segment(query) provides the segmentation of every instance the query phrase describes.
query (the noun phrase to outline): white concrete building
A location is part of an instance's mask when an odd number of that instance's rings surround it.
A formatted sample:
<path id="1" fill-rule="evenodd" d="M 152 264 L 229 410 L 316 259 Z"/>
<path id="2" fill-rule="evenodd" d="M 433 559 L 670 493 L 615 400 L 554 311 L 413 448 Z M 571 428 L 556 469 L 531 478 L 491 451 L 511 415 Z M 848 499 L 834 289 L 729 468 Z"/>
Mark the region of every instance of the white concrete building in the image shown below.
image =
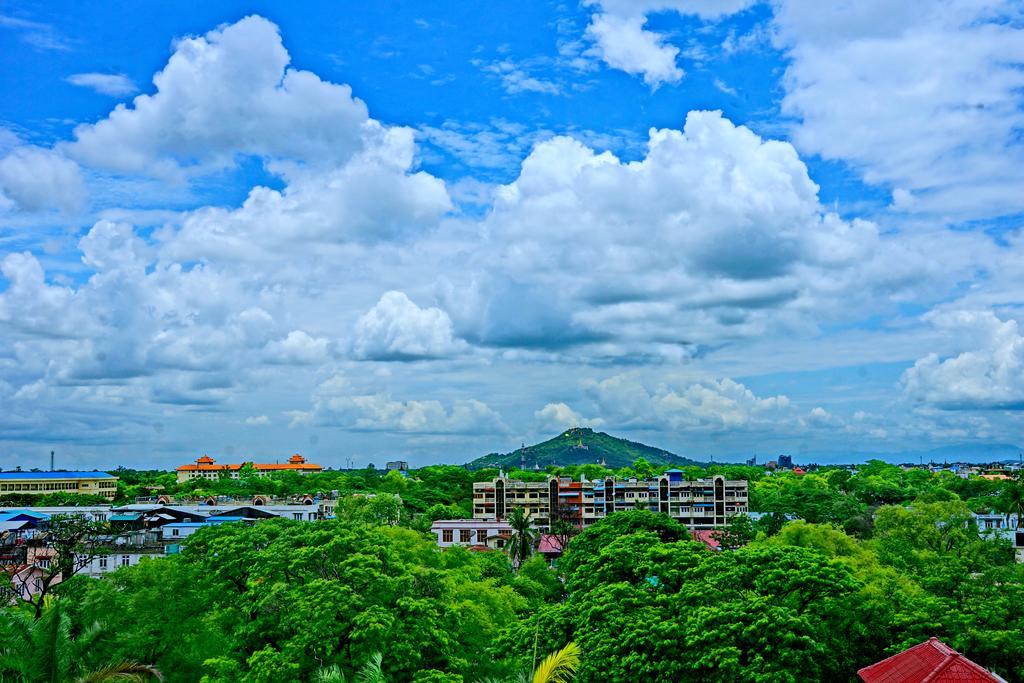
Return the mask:
<path id="1" fill-rule="evenodd" d="M 501 548 L 512 532 L 511 526 L 503 520 L 457 519 L 455 520 L 438 520 L 432 523 L 431 531 L 436 537 L 438 546 L 443 548 L 455 545 L 468 546 L 484 546 L 490 548 Z"/>

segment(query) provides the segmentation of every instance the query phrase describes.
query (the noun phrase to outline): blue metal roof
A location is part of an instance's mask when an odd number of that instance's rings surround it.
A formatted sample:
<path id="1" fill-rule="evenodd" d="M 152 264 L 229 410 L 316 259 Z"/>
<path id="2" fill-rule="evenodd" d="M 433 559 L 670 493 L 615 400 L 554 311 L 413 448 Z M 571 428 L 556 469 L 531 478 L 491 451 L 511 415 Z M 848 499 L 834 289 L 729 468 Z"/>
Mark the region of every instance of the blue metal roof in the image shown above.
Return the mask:
<path id="1" fill-rule="evenodd" d="M 213 524 L 210 522 L 178 522 L 176 523 L 171 523 L 163 526 L 162 528 L 168 528 L 197 527 L 210 526 Z"/>
<path id="2" fill-rule="evenodd" d="M 0 472 L 0 479 L 20 479 L 24 480 L 43 479 L 94 478 L 115 478 L 114 475 L 104 472 L 89 472 L 79 471 L 55 472 L 47 471 L 45 472 Z"/>
<path id="3" fill-rule="evenodd" d="M 5 521 L 9 520 L 17 516 L 27 516 L 42 520 L 46 520 L 50 519 L 50 515 L 36 511 L 21 509 L 8 510 L 0 511 L 0 520 Z"/>

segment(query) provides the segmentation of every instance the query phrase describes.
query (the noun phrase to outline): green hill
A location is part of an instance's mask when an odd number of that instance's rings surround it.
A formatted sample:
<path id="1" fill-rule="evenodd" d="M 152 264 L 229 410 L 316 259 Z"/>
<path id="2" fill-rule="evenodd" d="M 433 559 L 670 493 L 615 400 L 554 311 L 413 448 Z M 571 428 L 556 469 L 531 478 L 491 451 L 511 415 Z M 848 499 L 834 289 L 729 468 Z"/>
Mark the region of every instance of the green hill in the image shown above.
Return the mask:
<path id="1" fill-rule="evenodd" d="M 528 469 L 536 466 L 543 468 L 548 465 L 575 465 L 599 463 L 603 460 L 608 468 L 617 468 L 629 466 L 638 458 L 642 457 L 653 464 L 664 464 L 680 466 L 702 464 L 661 449 L 609 435 L 603 432 L 596 432 L 589 428 L 572 428 L 553 438 L 538 444 L 521 448 L 506 454 L 492 453 L 476 459 L 467 464 L 470 468 L 523 466 Z"/>

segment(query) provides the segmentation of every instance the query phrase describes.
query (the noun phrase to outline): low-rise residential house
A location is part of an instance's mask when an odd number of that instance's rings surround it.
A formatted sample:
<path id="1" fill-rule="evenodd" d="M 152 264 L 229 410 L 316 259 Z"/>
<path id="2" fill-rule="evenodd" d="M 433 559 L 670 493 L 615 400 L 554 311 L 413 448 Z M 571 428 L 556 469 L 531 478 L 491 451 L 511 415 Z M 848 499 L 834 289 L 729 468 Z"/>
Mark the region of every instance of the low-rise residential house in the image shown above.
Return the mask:
<path id="1" fill-rule="evenodd" d="M 166 548 L 162 543 L 151 547 L 141 548 L 126 548 L 116 549 L 108 554 L 99 555 L 88 560 L 80 573 L 86 576 L 97 578 L 122 567 L 134 566 L 145 560 L 163 558 L 167 553 Z"/>
<path id="2" fill-rule="evenodd" d="M 455 520 L 436 520 L 431 527 L 431 532 L 436 536 L 438 545 L 443 548 L 456 545 L 494 549 L 504 547 L 505 542 L 512 532 L 511 526 L 505 521 L 469 519 L 457 519 Z"/>

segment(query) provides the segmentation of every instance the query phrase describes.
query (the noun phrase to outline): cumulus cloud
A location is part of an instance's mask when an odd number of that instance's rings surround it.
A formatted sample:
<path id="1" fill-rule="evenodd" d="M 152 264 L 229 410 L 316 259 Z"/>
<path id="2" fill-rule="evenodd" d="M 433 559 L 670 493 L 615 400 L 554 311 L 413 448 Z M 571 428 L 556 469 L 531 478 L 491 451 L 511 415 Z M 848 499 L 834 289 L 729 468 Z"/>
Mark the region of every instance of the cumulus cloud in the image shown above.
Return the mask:
<path id="1" fill-rule="evenodd" d="M 1024 209 L 1024 181 L 1017 171 L 1024 163 L 1024 145 L 1018 133 L 1024 121 L 1024 34 L 1017 4 L 1008 0 L 981 3 L 959 0 L 920 7 L 909 2 L 896 6 L 886 0 L 823 4 L 814 0 L 772 0 L 771 40 L 788 55 L 789 64 L 783 79 L 783 111 L 797 119 L 792 136 L 799 150 L 848 162 L 862 172 L 866 182 L 883 185 L 897 193 L 896 210 L 972 219 L 1017 213 Z M 599 56 L 610 66 L 641 76 L 652 86 L 680 80 L 683 72 L 675 65 L 679 50 L 663 36 L 643 28 L 648 14 L 667 11 L 713 21 L 751 6 L 752 0 L 590 0 L 597 10 L 587 31 Z M 756 31 L 749 37 L 760 42 L 765 31 Z M 722 48 L 735 50 L 731 35 Z"/>
<path id="2" fill-rule="evenodd" d="M 356 155 L 345 165 L 315 173 L 291 169 L 291 182 L 281 191 L 259 186 L 252 189 L 242 206 L 234 210 L 217 207 L 204 207 L 185 216 L 180 229 L 167 237 L 164 252 L 168 257 L 186 260 L 206 257 L 229 259 L 278 261 L 283 250 L 309 250 L 317 245 L 353 242 L 373 242 L 414 236 L 430 229 L 452 205 L 443 182 L 424 172 L 409 173 L 413 163 L 414 147 L 412 132 L 407 129 L 390 129 L 377 142 L 376 146 Z"/>
<path id="3" fill-rule="evenodd" d="M 627 374 L 619 374 L 600 381 L 590 380 L 584 385 L 588 395 L 600 408 L 602 413 L 611 423 L 621 426 L 658 428 L 685 431 L 705 431 L 714 432 L 749 428 L 770 422 L 777 423 L 788 417 L 789 399 L 782 395 L 764 398 L 757 396 L 742 384 L 728 378 L 703 380 L 682 386 L 662 384 L 649 388 L 637 377 Z"/>
<path id="4" fill-rule="evenodd" d="M 323 337 L 314 337 L 302 330 L 292 330 L 285 338 L 272 341 L 266 345 L 265 356 L 268 362 L 289 365 L 311 365 L 324 362 L 329 356 L 329 340 Z"/>
<path id="5" fill-rule="evenodd" d="M 486 404 L 476 399 L 461 399 L 453 401 L 447 409 L 439 400 L 396 400 L 385 394 L 357 394 L 345 377 L 335 375 L 319 385 L 313 396 L 313 411 L 293 415 L 293 425 L 307 423 L 341 427 L 357 431 L 389 431 L 424 434 L 490 434 L 507 432 L 507 428 L 499 415 Z"/>
<path id="6" fill-rule="evenodd" d="M 357 320 L 352 346 L 354 355 L 359 358 L 374 360 L 408 360 L 449 356 L 464 350 L 467 345 L 453 336 L 452 323 L 447 313 L 439 308 L 420 308 L 402 292 L 391 291 L 383 294 L 377 304 Z"/>
<path id="7" fill-rule="evenodd" d="M 78 165 L 57 152 L 33 146 L 19 146 L 0 160 L 0 208 L 5 203 L 4 198 L 20 210 L 29 211 L 57 208 L 67 211 L 74 211 L 82 206 L 86 197 L 83 179 Z"/>
<path id="8" fill-rule="evenodd" d="M 0 295 L 0 324 L 18 333 L 30 334 L 45 337 L 75 337 L 89 333 L 90 328 L 77 305 L 75 292 L 69 287 L 53 285 L 46 282 L 44 270 L 34 255 L 26 252 L 7 254 L 0 263 L 0 272 L 8 282 L 8 287 Z"/>
<path id="9" fill-rule="evenodd" d="M 844 221 L 819 206 L 816 187 L 791 144 L 763 139 L 714 112 L 690 112 L 683 130 L 651 130 L 646 156 L 626 164 L 608 152 L 599 153 L 574 138 L 560 136 L 538 144 L 524 161 L 517 180 L 496 190 L 493 209 L 483 222 L 486 244 L 440 283 L 438 295 L 461 338 L 488 345 L 557 348 L 569 345 L 602 344 L 612 356 L 621 351 L 607 344 L 626 344 L 641 339 L 661 352 L 671 347 L 698 345 L 760 334 L 771 325 L 797 324 L 806 309 L 819 312 L 840 300 L 847 311 L 869 269 L 879 271 L 867 280 L 883 286 L 927 260 L 894 250 L 886 254 L 886 267 L 878 267 L 880 237 L 876 225 L 860 220 Z"/>
<path id="10" fill-rule="evenodd" d="M 559 431 L 571 427 L 601 427 L 605 421 L 599 418 L 590 419 L 582 416 L 563 402 L 549 403 L 534 413 L 534 417 L 538 420 L 540 429 L 546 431 Z"/>
<path id="11" fill-rule="evenodd" d="M 587 36 L 594 40 L 597 54 L 608 66 L 635 75 L 642 75 L 644 81 L 654 89 L 664 83 L 673 83 L 681 80 L 685 72 L 676 65 L 676 58 L 679 53 L 679 48 L 665 43 L 663 34 L 643 29 L 647 19 L 642 15 L 624 17 L 608 14 L 599 14 L 594 16 L 587 30 Z"/>
<path id="12" fill-rule="evenodd" d="M 1024 121 L 1024 33 L 1019 21 L 1019 4 L 1003 1 L 980 3 L 957 0 L 920 6 L 912 3 L 895 4 L 881 0 L 850 3 L 821 3 L 814 0 L 777 0 L 774 4 L 776 45 L 786 50 L 791 61 L 784 77 L 783 110 L 800 120 L 792 135 L 800 150 L 848 162 L 863 172 L 865 180 L 901 191 L 898 209 L 974 219 L 1024 210 L 1024 179 L 1018 170 L 1024 165 L 1024 143 L 1019 134 Z"/>
<path id="13" fill-rule="evenodd" d="M 946 359 L 933 352 L 918 361 L 902 375 L 903 391 L 911 400 L 946 410 L 1024 410 L 1024 337 L 1015 319 L 1002 320 L 990 311 L 954 311 L 932 315 L 929 320 L 965 350 Z"/>
<path id="14" fill-rule="evenodd" d="M 641 75 L 645 83 L 655 89 L 665 83 L 677 83 L 683 78 L 685 72 L 676 64 L 680 49 L 669 43 L 665 35 L 645 29 L 648 14 L 671 11 L 686 15 L 693 15 L 709 21 L 733 13 L 753 4 L 753 0 L 589 0 L 583 4 L 595 6 L 601 11 L 594 14 L 585 34 L 595 43 L 594 53 L 610 67 L 634 75 Z"/>
<path id="15" fill-rule="evenodd" d="M 342 163 L 383 132 L 381 125 L 369 119 L 365 104 L 352 96 L 350 87 L 323 81 L 313 73 L 288 67 L 290 59 L 276 25 L 259 16 L 251 16 L 203 35 L 179 40 L 165 68 L 154 77 L 155 94 L 137 96 L 130 106 L 119 104 L 109 116 L 96 123 L 79 125 L 68 153 L 85 164 L 117 171 L 174 175 L 181 170 L 198 170 L 230 164 L 235 153 L 316 163 Z"/>
<path id="16" fill-rule="evenodd" d="M 270 424 L 270 419 L 265 415 L 260 415 L 258 416 L 250 416 L 245 419 L 244 424 L 251 426 L 261 426 Z"/>
<path id="17" fill-rule="evenodd" d="M 131 94 L 137 91 L 137 87 L 129 78 L 122 74 L 115 74 L 91 72 L 72 74 L 65 80 L 74 85 L 91 89 L 99 93 L 116 97 Z"/>

